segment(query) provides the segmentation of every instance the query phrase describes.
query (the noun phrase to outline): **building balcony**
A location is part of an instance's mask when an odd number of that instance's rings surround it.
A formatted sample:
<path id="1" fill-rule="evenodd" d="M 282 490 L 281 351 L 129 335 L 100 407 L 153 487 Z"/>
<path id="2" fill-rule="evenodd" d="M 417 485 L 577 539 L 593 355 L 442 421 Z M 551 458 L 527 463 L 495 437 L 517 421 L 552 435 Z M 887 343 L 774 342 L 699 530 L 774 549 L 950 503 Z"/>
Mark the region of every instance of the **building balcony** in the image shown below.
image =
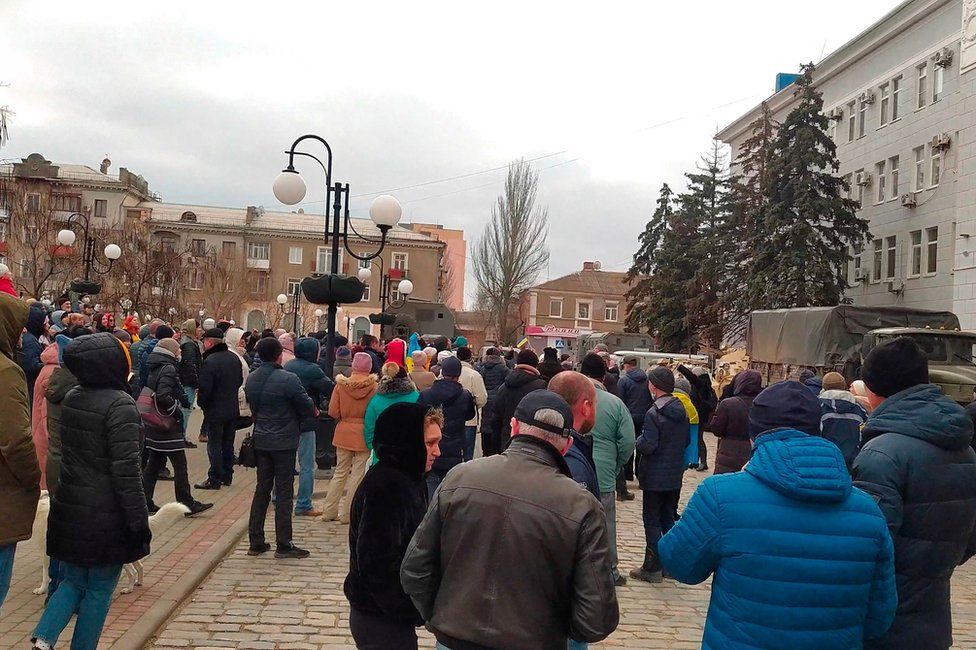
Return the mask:
<path id="1" fill-rule="evenodd" d="M 270 270 L 270 260 L 266 259 L 262 259 L 248 258 L 246 261 L 247 268 L 251 269 Z"/>

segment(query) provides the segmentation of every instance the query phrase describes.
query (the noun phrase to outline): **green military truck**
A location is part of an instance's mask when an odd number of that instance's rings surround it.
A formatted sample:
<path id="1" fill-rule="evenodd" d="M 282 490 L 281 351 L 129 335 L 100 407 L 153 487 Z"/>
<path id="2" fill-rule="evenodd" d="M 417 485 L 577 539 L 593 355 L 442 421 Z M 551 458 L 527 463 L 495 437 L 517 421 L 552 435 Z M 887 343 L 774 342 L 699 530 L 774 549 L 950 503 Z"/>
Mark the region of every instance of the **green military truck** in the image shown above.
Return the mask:
<path id="1" fill-rule="evenodd" d="M 806 368 L 821 374 L 831 371 L 841 372 L 849 382 L 859 378 L 864 357 L 873 347 L 890 339 L 905 336 L 913 338 L 928 356 L 931 382 L 940 386 L 946 395 L 963 405 L 971 402 L 976 381 L 976 332 L 961 332 L 958 317 L 950 312 L 894 307 L 863 307 L 843 305 L 835 307 L 802 308 L 756 311 L 751 313 L 747 334 L 747 353 L 749 357 L 749 367 L 759 371 L 767 384 L 795 376 Z"/>

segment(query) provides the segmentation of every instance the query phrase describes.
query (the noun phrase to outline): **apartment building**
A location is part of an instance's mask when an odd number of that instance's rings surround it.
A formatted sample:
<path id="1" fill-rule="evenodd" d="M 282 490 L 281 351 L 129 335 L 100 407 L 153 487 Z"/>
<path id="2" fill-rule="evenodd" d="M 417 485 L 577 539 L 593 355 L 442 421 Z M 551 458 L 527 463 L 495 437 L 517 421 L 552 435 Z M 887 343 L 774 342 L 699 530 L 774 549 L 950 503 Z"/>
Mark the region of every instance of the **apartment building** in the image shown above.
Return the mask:
<path id="1" fill-rule="evenodd" d="M 440 224 L 416 223 L 405 224 L 407 228 L 426 234 L 435 239 L 444 242 L 446 246 L 441 271 L 441 284 L 444 303 L 453 310 L 457 312 L 464 310 L 464 297 L 467 251 L 466 243 L 463 230 L 446 228 Z"/>
<path id="2" fill-rule="evenodd" d="M 27 294 L 37 293 L 37 289 L 57 291 L 63 288 L 69 274 L 76 270 L 76 264 L 69 264 L 68 255 L 56 245 L 56 232 L 66 227 L 68 218 L 75 213 L 90 215 L 92 228 L 96 231 L 116 228 L 129 208 L 144 202 L 151 203 L 158 197 L 150 191 L 147 180 L 123 167 L 115 174 L 110 173 L 111 161 L 105 157 L 97 170 L 87 165 L 53 163 L 40 153 L 33 153 L 17 162 L 0 164 L 0 261 L 11 269 L 17 287 Z"/>
<path id="3" fill-rule="evenodd" d="M 814 81 L 824 97 L 824 109 L 829 118 L 829 133 L 836 144 L 841 174 L 850 181 L 852 196 L 861 204 L 860 214 L 870 222 L 871 239 L 862 250 L 852 250 L 847 296 L 860 305 L 895 305 L 951 310 L 958 314 L 965 328 L 976 328 L 976 77 L 976 3 L 971 0 L 907 0 L 820 63 Z M 719 132 L 718 138 L 730 145 L 734 154 L 749 135 L 748 126 L 760 114 L 757 106 Z M 783 121 L 795 103 L 792 85 L 766 100 L 776 120 Z"/>
<path id="4" fill-rule="evenodd" d="M 573 348 L 576 339 L 581 335 L 596 332 L 623 332 L 626 316 L 627 301 L 625 295 L 630 286 L 625 283 L 626 273 L 602 270 L 599 261 L 585 261 L 580 271 L 536 285 L 523 293 L 520 302 L 520 313 L 524 326 L 524 333 L 533 349 L 540 350 L 545 347 L 555 347 L 561 349 Z"/>
<path id="5" fill-rule="evenodd" d="M 130 216 L 149 220 L 155 242 L 164 250 L 188 250 L 186 281 L 183 294 L 189 311 L 203 310 L 206 315 L 230 319 L 250 329 L 259 329 L 283 321 L 282 314 L 291 314 L 294 292 L 306 276 L 331 272 L 331 242 L 325 242 L 325 216 L 299 212 L 270 212 L 258 207 L 233 208 L 154 202 L 143 202 L 133 208 Z M 379 327 L 369 323 L 368 315 L 380 311 L 380 269 L 391 277 L 391 299 L 400 298 L 397 288 L 402 280 L 410 279 L 414 286 L 411 300 L 434 302 L 440 301 L 440 270 L 446 244 L 425 234 L 398 226 L 389 231 L 386 245 L 380 258 L 371 262 L 356 260 L 340 246 L 339 265 L 341 274 L 356 275 L 361 267 L 372 266 L 373 277 L 360 304 L 344 306 L 345 317 L 339 332 L 357 338 L 364 333 L 379 334 Z M 299 312 L 299 330 L 307 331 L 324 327 L 324 317 L 316 324 L 313 314 L 316 307 L 303 300 Z M 207 258 L 216 257 L 224 261 L 221 269 L 239 269 L 239 273 L 231 273 L 214 287 Z M 352 219 L 353 226 L 361 235 L 378 241 L 381 233 L 369 219 Z M 377 244 L 367 243 L 350 234 L 350 247 L 359 255 L 371 254 L 378 248 Z M 276 297 L 283 293 L 289 297 L 284 309 L 277 304 Z"/>

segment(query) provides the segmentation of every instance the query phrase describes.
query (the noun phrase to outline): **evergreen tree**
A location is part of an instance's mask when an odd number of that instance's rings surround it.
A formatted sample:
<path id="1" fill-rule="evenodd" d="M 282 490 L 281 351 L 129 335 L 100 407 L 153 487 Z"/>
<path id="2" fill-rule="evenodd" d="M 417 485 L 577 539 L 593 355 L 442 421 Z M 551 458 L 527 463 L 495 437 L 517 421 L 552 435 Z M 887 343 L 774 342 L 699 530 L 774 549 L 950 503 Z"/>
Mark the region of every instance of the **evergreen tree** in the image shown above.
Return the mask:
<path id="1" fill-rule="evenodd" d="M 690 253 L 697 225 L 688 219 L 688 214 L 675 210 L 673 192 L 666 183 L 661 189 L 654 214 L 639 237 L 640 247 L 628 272 L 627 281 L 634 284 L 627 294 L 628 302 L 628 329 L 646 329 L 656 334 L 660 348 L 671 352 L 690 351 L 692 343 L 687 314 L 687 299 L 690 283 L 695 274 Z"/>
<path id="2" fill-rule="evenodd" d="M 799 102 L 779 129 L 773 144 L 768 165 L 768 204 L 762 212 L 755 239 L 755 251 L 749 293 L 757 299 L 753 308 L 778 308 L 837 305 L 847 287 L 846 271 L 850 247 L 861 244 L 868 236 L 868 222 L 856 215 L 857 203 L 845 197 L 846 182 L 835 176 L 839 166 L 834 143 L 827 135 L 827 119 L 823 113 L 823 97 L 813 85 L 814 64 L 803 65 L 795 93 Z"/>

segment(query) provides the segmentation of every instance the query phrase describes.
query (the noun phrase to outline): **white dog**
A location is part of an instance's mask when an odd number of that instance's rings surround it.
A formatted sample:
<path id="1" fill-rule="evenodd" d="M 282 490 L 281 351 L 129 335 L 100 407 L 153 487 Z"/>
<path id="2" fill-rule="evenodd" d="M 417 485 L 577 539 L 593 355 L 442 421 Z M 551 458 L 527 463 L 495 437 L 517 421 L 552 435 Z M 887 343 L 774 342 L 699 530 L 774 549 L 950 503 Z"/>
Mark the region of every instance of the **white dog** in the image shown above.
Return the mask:
<path id="1" fill-rule="evenodd" d="M 42 580 L 40 586 L 32 591 L 35 595 L 47 594 L 49 586 L 49 558 L 47 554 L 46 541 L 48 526 L 48 517 L 50 509 L 50 499 L 47 491 L 42 491 L 39 501 L 32 530 L 32 539 L 35 543 L 42 560 Z M 150 530 L 154 537 L 159 533 L 184 517 L 191 510 L 186 506 L 176 501 L 162 506 L 159 511 L 148 519 Z M 122 588 L 121 593 L 126 594 L 131 593 L 134 587 L 142 584 L 144 570 L 141 560 L 124 566 L 127 580 L 126 586 Z"/>

